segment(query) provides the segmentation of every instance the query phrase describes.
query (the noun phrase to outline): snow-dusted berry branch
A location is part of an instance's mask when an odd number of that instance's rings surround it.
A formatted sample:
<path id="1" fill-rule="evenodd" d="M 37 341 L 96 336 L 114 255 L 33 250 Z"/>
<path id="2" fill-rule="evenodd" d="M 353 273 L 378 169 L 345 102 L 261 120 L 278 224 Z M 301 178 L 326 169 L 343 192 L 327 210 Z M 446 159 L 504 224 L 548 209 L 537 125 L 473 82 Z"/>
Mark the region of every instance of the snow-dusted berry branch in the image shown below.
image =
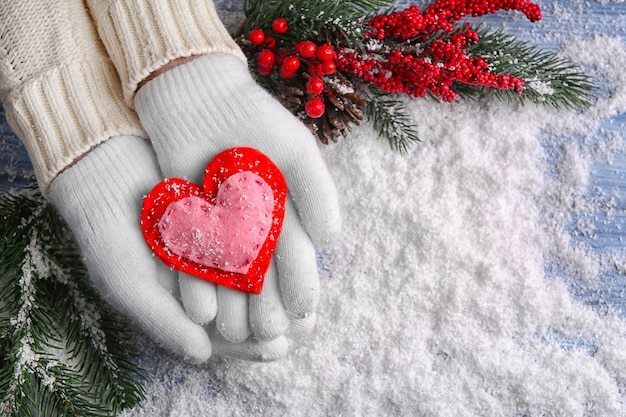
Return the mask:
<path id="1" fill-rule="evenodd" d="M 392 11 L 393 2 L 370 0 L 311 2 L 303 0 L 247 0 L 245 4 L 246 20 L 235 37 L 250 60 L 250 65 L 258 80 L 315 133 L 324 144 L 346 135 L 352 127 L 367 118 L 378 132 L 389 140 L 393 148 L 403 150 L 418 138 L 407 114 L 404 101 L 389 95 L 419 98 L 430 96 L 448 102 L 494 90 L 499 98 L 516 99 L 570 109 L 586 105 L 594 86 L 589 77 L 574 64 L 550 51 L 545 51 L 498 31 L 473 26 L 462 18 L 480 16 L 502 10 L 521 11 L 530 21 L 540 21 L 541 13 L 539 6 L 527 0 L 437 0 L 423 9 L 413 6 L 401 11 Z"/>

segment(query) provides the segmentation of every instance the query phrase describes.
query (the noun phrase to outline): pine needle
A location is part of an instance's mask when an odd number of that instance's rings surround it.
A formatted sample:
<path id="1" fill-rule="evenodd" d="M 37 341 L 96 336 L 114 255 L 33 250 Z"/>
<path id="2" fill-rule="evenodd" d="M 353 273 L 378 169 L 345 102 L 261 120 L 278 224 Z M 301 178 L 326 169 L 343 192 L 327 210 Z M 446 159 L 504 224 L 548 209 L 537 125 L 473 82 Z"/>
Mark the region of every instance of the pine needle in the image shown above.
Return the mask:
<path id="1" fill-rule="evenodd" d="M 482 56 L 490 63 L 490 71 L 500 74 L 506 74 L 525 80 L 525 87 L 523 93 L 519 95 L 509 90 L 490 89 L 498 97 L 502 99 L 525 101 L 551 106 L 558 110 L 565 109 L 571 110 L 583 108 L 589 105 L 593 92 L 596 88 L 590 76 L 582 71 L 578 65 L 552 51 L 541 49 L 527 42 L 519 40 L 512 35 L 504 33 L 501 29 L 496 30 L 480 26 L 477 30 L 480 40 L 468 50 L 469 56 Z M 457 84 L 454 89 L 462 95 L 473 96 L 481 93 L 484 89 L 466 85 Z"/>
<path id="2" fill-rule="evenodd" d="M 53 416 L 112 416 L 139 403 L 143 398 L 140 370 L 133 361 L 136 351 L 130 340 L 128 324 L 99 298 L 90 284 L 76 247 L 67 228 L 54 209 L 47 203 L 36 189 L 29 189 L 18 194 L 10 194 L 0 198 L 0 234 L 3 238 L 0 247 L 0 416 L 14 417 L 30 415 Z"/>
<path id="3" fill-rule="evenodd" d="M 362 47 L 363 32 L 366 22 L 384 8 L 390 9 L 396 1 L 384 0 L 327 0 L 294 2 L 287 0 L 244 0 L 244 11 L 247 18 L 242 32 L 247 33 L 254 28 L 270 27 L 274 19 L 281 17 L 288 21 L 290 29 L 283 35 L 284 39 L 292 42 L 300 40 L 325 40 L 333 42 L 340 40 L 357 48 Z"/>
<path id="4" fill-rule="evenodd" d="M 382 93 L 375 93 L 368 101 L 366 108 L 366 115 L 373 127 L 380 136 L 387 139 L 392 149 L 404 154 L 412 144 L 421 141 L 417 134 L 415 125 L 412 121 L 404 102 L 390 94 Z"/>

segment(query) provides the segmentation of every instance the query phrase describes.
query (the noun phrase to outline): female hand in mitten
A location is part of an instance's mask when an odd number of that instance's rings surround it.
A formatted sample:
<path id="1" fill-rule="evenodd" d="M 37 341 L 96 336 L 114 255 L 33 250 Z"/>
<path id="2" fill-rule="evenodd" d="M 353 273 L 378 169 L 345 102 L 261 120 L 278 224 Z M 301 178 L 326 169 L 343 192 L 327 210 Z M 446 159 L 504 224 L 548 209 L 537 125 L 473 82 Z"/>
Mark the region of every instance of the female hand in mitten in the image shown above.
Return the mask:
<path id="1" fill-rule="evenodd" d="M 49 187 L 49 198 L 68 223 L 77 240 L 90 275 L 101 295 L 160 345 L 195 362 L 204 362 L 215 351 L 250 360 L 271 360 L 283 357 L 288 349 L 285 338 L 266 342 L 247 342 L 236 346 L 219 339 L 210 341 L 205 328 L 191 321 L 177 299 L 176 275 L 160 263 L 152 254 L 145 242 L 139 227 L 142 198 L 161 177 L 152 148 L 147 140 L 134 136 L 119 136 L 110 139 L 96 147 L 57 177 Z"/>
<path id="2" fill-rule="evenodd" d="M 28 150 L 40 187 L 66 220 L 78 242 L 90 276 L 104 298 L 129 317 L 131 321 L 164 347 L 197 362 L 205 361 L 213 351 L 253 360 L 270 360 L 283 356 L 287 349 L 286 338 L 280 338 L 265 342 L 249 342 L 233 345 L 217 335 L 210 341 L 205 329 L 190 319 L 177 300 L 177 277 L 153 257 L 144 240 L 139 226 L 142 197 L 162 178 L 151 145 L 139 136 L 144 134 L 135 115 L 124 102 L 119 76 L 96 31 L 94 15 L 106 20 L 114 15 L 110 8 L 118 6 L 127 13 L 133 7 L 135 17 L 146 22 L 162 22 L 163 18 L 141 19 L 147 10 L 170 11 L 164 1 L 141 2 L 91 2 L 91 12 L 100 9 L 100 13 L 88 14 L 83 0 L 42 0 L 35 2 L 1 2 L 0 19 L 4 36 L 0 36 L 0 94 L 9 122 Z M 137 19 L 120 19 L 111 26 L 120 30 L 113 38 L 118 39 L 124 34 L 132 38 L 138 33 L 155 33 L 148 31 L 135 32 Z M 125 46 L 140 45 L 137 53 L 151 50 L 142 43 L 124 42 Z M 163 36 L 184 33 L 175 29 Z M 124 22 L 131 22 L 127 28 L 122 28 Z M 218 32 L 217 40 L 226 39 Z M 185 33 L 195 36 L 193 31 Z"/>
<path id="3" fill-rule="evenodd" d="M 57 208 L 69 225 L 78 243 L 90 276 L 104 298 L 121 311 L 136 325 L 164 347 L 197 362 L 206 361 L 213 349 L 223 351 L 228 345 L 219 340 L 213 347 L 204 328 L 190 320 L 176 298 L 178 277 L 154 259 L 144 240 L 139 226 L 142 197 L 162 178 L 150 143 L 136 135 L 145 135 L 135 115 L 124 102 L 119 77 L 102 45 L 91 17 L 87 12 L 83 0 L 40 0 L 0 2 L 0 94 L 9 122 L 28 150 L 41 190 Z M 249 343 L 230 347 L 231 354 L 250 359 L 272 359 L 285 355 L 287 348 L 286 338 L 264 343 Z"/>
<path id="4" fill-rule="evenodd" d="M 200 185 L 206 164 L 218 153 L 228 148 L 242 146 L 255 148 L 269 157 L 282 170 L 289 188 L 283 228 L 260 295 L 250 295 L 213 284 L 181 273 L 179 278 L 182 300 L 188 315 L 197 323 L 205 324 L 215 320 L 213 330 L 216 341 L 222 337 L 229 342 L 241 342 L 248 339 L 272 340 L 292 329 L 310 329 L 315 320 L 315 311 L 319 294 L 319 280 L 316 265 L 315 248 L 327 243 L 341 229 L 337 194 L 316 142 L 307 128 L 255 82 L 242 60 L 228 53 L 212 53 L 193 58 L 164 71 L 141 86 L 135 95 L 134 104 L 142 124 L 150 136 L 160 168 L 166 177 L 181 177 Z"/>

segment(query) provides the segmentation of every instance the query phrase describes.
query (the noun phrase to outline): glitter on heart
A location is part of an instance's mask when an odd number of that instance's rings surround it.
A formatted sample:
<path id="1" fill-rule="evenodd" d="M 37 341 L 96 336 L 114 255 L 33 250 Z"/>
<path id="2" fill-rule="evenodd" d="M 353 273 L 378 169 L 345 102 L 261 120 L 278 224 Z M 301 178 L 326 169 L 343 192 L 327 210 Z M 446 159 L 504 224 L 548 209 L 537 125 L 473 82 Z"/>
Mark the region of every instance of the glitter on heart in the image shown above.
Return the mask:
<path id="1" fill-rule="evenodd" d="M 159 228 L 165 245 L 176 255 L 192 260 L 202 265 L 210 266 L 227 271 L 245 274 L 256 257 L 269 232 L 274 201 L 272 191 L 262 178 L 252 172 L 243 172 L 232 175 L 221 186 L 218 191 L 215 206 L 202 198 L 192 196 L 170 203 L 165 213 L 159 221 Z"/>
<path id="2" fill-rule="evenodd" d="M 206 168 L 203 187 L 179 178 L 166 179 L 158 184 L 145 198 L 142 210 L 141 227 L 147 242 L 157 257 L 170 267 L 218 284 L 250 293 L 259 293 L 282 227 L 287 190 L 286 184 L 281 172 L 267 156 L 252 148 L 232 148 L 217 155 Z"/>

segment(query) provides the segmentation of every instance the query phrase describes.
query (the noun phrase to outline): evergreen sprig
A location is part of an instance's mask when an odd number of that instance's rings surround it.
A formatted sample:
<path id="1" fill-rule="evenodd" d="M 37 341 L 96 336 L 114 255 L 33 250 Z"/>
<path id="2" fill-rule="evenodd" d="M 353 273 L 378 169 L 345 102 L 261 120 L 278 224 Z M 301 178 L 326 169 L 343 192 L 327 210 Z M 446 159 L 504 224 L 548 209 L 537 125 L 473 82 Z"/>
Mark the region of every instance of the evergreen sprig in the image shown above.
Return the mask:
<path id="1" fill-rule="evenodd" d="M 473 57 L 483 59 L 490 65 L 485 73 L 493 77 L 498 82 L 483 82 L 480 77 L 459 77 L 447 91 L 434 74 L 419 74 L 420 66 L 410 67 L 411 60 L 428 62 L 435 53 L 428 48 L 435 43 L 456 44 L 455 37 L 464 37 L 468 27 L 460 25 L 451 31 L 435 29 L 414 38 L 397 35 L 372 39 L 370 23 L 374 18 L 390 16 L 396 2 L 391 0 L 244 0 L 245 21 L 235 37 L 249 57 L 250 68 L 259 82 L 308 125 L 325 144 L 343 135 L 362 120 L 362 111 L 380 135 L 388 140 L 392 148 L 404 152 L 411 143 L 420 141 L 398 91 L 409 92 L 421 82 L 429 95 L 445 99 L 444 93 L 451 93 L 447 97 L 477 98 L 488 92 L 499 99 L 533 103 L 571 110 L 580 109 L 589 105 L 596 88 L 592 79 L 576 64 L 553 51 L 545 50 L 505 33 L 500 29 L 491 29 L 483 26 L 469 27 L 478 37 L 475 43 L 473 37 L 467 45 L 462 46 L 470 64 Z M 259 52 L 270 50 L 279 57 L 290 54 L 298 55 L 294 45 L 303 40 L 309 40 L 319 44 L 328 40 L 339 54 L 345 51 L 343 67 L 336 69 L 349 84 L 364 88 L 346 88 L 352 97 L 359 97 L 368 101 L 359 107 L 359 117 L 354 120 L 354 114 L 345 110 L 345 95 L 340 91 L 326 91 L 321 96 L 327 111 L 315 120 L 306 111 L 306 104 L 310 98 L 305 84 L 312 75 L 324 78 L 324 73 L 310 65 L 301 65 L 300 71 L 304 76 L 285 76 L 273 67 L 267 72 L 260 73 L 257 60 Z M 251 30 L 258 28 L 271 35 L 276 42 L 267 42 L 260 46 L 252 43 L 246 37 Z M 289 30 L 280 34 L 272 30 L 272 21 L 281 17 L 288 22 Z M 408 58 L 407 64 L 389 66 L 391 52 L 400 52 Z M 412 25 L 411 20 L 407 18 L 406 22 L 396 16 L 391 22 L 400 30 L 402 25 Z M 449 82 L 445 74 L 454 75 L 455 66 L 442 70 L 444 82 Z M 393 91 L 395 96 L 387 94 L 369 94 L 378 88 L 381 92 Z M 501 82 L 508 76 L 515 80 L 514 85 Z M 391 89 L 386 81 L 394 77 L 396 82 Z M 412 71 L 417 71 L 413 80 L 408 78 Z M 398 79 L 409 86 L 398 86 Z M 355 60 L 363 65 L 350 66 Z M 416 13 L 408 9 L 404 13 Z"/>
<path id="2" fill-rule="evenodd" d="M 247 20 L 240 31 L 247 34 L 251 29 L 259 27 L 267 27 L 276 18 L 284 18 L 289 22 L 290 30 L 282 36 L 286 42 L 295 42 L 299 40 L 326 40 L 335 43 L 340 40 L 357 48 L 362 46 L 364 29 L 367 21 L 384 9 L 390 9 L 396 1 L 390 0 L 329 0 L 307 1 L 273 0 L 244 0 L 244 12 Z"/>
<path id="3" fill-rule="evenodd" d="M 103 303 L 89 283 L 86 272 L 70 233 L 54 209 L 47 203 L 36 189 L 28 189 L 22 193 L 3 196 L 0 202 L 0 234 L 3 240 L 0 246 L 0 416 L 14 417 L 31 415 L 50 416 L 111 416 L 135 405 L 143 399 L 140 370 L 133 360 L 137 353 L 131 341 L 127 323 Z"/>
<path id="4" fill-rule="evenodd" d="M 382 92 L 377 92 L 370 97 L 366 105 L 366 115 L 374 130 L 382 137 L 387 139 L 392 149 L 405 153 L 411 144 L 421 141 L 416 131 L 416 127 L 406 108 L 405 103 L 397 96 Z"/>
<path id="5" fill-rule="evenodd" d="M 486 58 L 490 65 L 490 70 L 495 73 L 504 74 L 523 79 L 526 83 L 523 92 L 520 96 L 511 90 L 490 89 L 499 98 L 509 100 L 529 101 L 538 104 L 551 106 L 558 110 L 565 109 L 579 109 L 588 106 L 593 92 L 596 88 L 590 76 L 582 71 L 580 66 L 550 50 L 544 50 L 532 44 L 505 33 L 500 29 L 494 29 L 482 26 L 476 29 L 479 36 L 479 41 L 468 49 L 468 55 L 473 56 L 480 56 Z M 486 89 L 457 84 L 454 89 L 462 95 L 475 96 L 481 93 Z"/>

